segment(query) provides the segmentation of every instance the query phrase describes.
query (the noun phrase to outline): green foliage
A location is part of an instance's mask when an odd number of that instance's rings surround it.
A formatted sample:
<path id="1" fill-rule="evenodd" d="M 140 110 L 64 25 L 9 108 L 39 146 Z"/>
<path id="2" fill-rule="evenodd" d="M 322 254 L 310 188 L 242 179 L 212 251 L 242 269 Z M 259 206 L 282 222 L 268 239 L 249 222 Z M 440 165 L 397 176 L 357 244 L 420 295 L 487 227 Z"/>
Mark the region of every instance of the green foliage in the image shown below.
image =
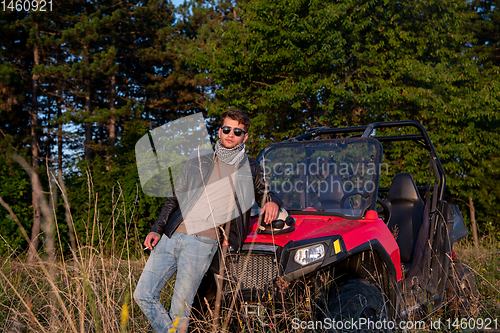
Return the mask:
<path id="1" fill-rule="evenodd" d="M 30 230 L 32 222 L 31 216 L 32 214 L 29 203 L 31 202 L 31 185 L 26 173 L 20 166 L 5 158 L 5 156 L 0 155 L 0 196 L 10 207 L 20 222 L 26 230 Z M 5 208 L 0 205 L 0 257 L 6 256 L 13 253 L 22 253 L 27 247 L 27 243 L 19 230 L 18 226 Z"/>
<path id="2" fill-rule="evenodd" d="M 500 69 L 500 24 L 500 10 L 498 1 L 479 0 L 469 2 L 472 19 L 468 22 L 466 29 L 473 32 L 474 38 L 470 40 L 468 51 L 469 56 L 473 65 L 470 70 L 474 75 L 468 85 L 470 112 L 469 121 L 463 124 L 467 135 L 462 142 L 464 146 L 470 147 L 470 167 L 464 169 L 470 177 L 461 189 L 468 196 L 454 192 L 466 201 L 473 197 L 479 231 L 485 234 L 496 235 L 500 240 L 500 235 L 497 230 L 500 222 L 500 213 L 496 204 L 499 193 L 496 184 L 499 179 L 499 163 L 498 136 L 500 125 L 499 118 L 500 101 L 499 103 L 500 89 L 499 77 Z M 466 210 L 469 206 L 463 205 Z"/>
<path id="3" fill-rule="evenodd" d="M 239 3 L 235 8 L 235 16 L 211 22 L 212 35 L 196 55 L 195 62 L 200 67 L 208 69 L 217 87 L 214 98 L 207 106 L 211 115 L 218 115 L 229 107 L 237 107 L 250 111 L 253 117 L 251 130 L 250 151 L 254 154 L 265 145 L 298 135 L 304 131 L 304 127 L 362 125 L 375 121 L 412 119 L 420 121 L 429 132 L 448 175 L 449 192 L 452 196 L 464 200 L 477 195 L 474 189 L 479 187 L 490 159 L 498 156 L 500 115 L 497 111 L 500 105 L 500 79 L 482 66 L 482 57 L 476 57 L 473 44 L 475 36 L 469 28 L 476 15 L 464 1 L 448 0 L 439 2 L 431 1 L 343 1 L 337 2 L 310 0 L 288 1 L 270 1 L 256 0 Z M 394 145 L 389 153 L 397 169 L 390 172 L 412 171 L 428 156 L 415 154 L 413 148 Z M 426 183 L 427 173 L 425 168 L 416 175 L 417 182 Z M 488 7 L 490 12 L 498 11 L 497 7 Z M 401 165 L 403 155 L 407 165 Z"/>
<path id="4" fill-rule="evenodd" d="M 22 90 L 22 83 L 21 79 L 19 75 L 16 71 L 14 65 L 7 63 L 2 63 L 0 66 L 0 112 L 6 112 L 11 111 L 13 106 L 18 104 L 24 101 L 24 96 L 21 94 Z"/>
<path id="5" fill-rule="evenodd" d="M 197 23 L 181 20 L 171 2 L 151 0 L 140 3 L 128 1 L 105 0 L 92 3 L 76 1 L 54 4 L 53 11 L 45 13 L 3 11 L 0 15 L 0 30 L 7 39 L 0 51 L 0 147 L 19 152 L 37 152 L 39 159 L 33 158 L 40 166 L 38 170 L 40 175 L 47 175 L 47 167 L 56 174 L 63 174 L 66 181 L 77 233 L 84 235 L 82 242 L 92 242 L 93 205 L 98 197 L 98 219 L 102 226 L 100 230 L 119 244 L 123 243 L 124 237 L 143 237 L 158 215 L 163 199 L 149 198 L 142 193 L 138 181 L 134 155 L 135 142 L 148 130 L 188 114 L 203 111 L 204 90 L 208 82 L 206 78 L 196 77 L 200 70 L 188 66 L 181 56 L 197 33 Z M 61 249 L 68 254 L 69 227 L 66 223 L 63 200 L 59 192 L 57 209 L 58 227 L 62 232 Z M 117 215 L 135 212 L 134 219 L 116 228 L 118 235 L 109 235 L 109 226 L 118 221 Z M 29 200 L 21 200 L 15 203 L 30 211 Z M 48 191 L 48 182 L 44 180 L 44 189 Z M 9 161 L 8 168 L 18 168 Z M 109 250 L 111 242 L 104 246 Z M 30 193 L 24 194 L 31 199 Z M 3 186 L 12 190 L 12 186 Z"/>
<path id="6" fill-rule="evenodd" d="M 103 0 L 95 2 L 68 1 L 55 4 L 52 13 L 0 11 L 0 32 L 5 40 L 0 49 L 0 148 L 29 157 L 35 150 L 38 154 L 39 174 L 46 176 L 46 166 L 65 176 L 77 232 L 90 242 L 96 198 L 98 217 L 109 250 L 110 239 L 121 240 L 137 231 L 142 238 L 159 214 L 162 199 L 146 197 L 139 186 L 133 151 L 137 140 L 148 131 L 169 121 L 198 112 L 209 116 L 208 129 L 215 138 L 216 118 L 228 108 L 239 108 L 249 112 L 252 118 L 247 148 L 253 157 L 266 145 L 296 136 L 313 127 L 363 125 L 376 121 L 412 119 L 420 121 L 429 132 L 447 173 L 449 200 L 461 204 L 465 216 L 469 198 L 473 198 L 481 232 L 496 229 L 500 222 L 500 211 L 495 203 L 500 195 L 495 185 L 499 175 L 500 82 L 499 72 L 499 7 L 497 1 L 481 0 L 466 2 L 454 0 L 434 1 L 324 1 L 316 0 L 188 1 L 176 8 L 169 2 L 152 0 L 141 2 Z M 28 177 L 3 154 L 0 175 L 3 195 L 26 226 L 31 227 Z M 383 185 L 387 186 L 396 172 L 412 172 L 420 186 L 427 182 L 426 155 L 417 153 L 415 147 L 394 144 L 385 148 L 389 168 Z M 26 245 L 7 222 L 0 229 L 0 234 L 13 237 L 13 247 Z M 60 231 L 67 232 L 61 195 L 56 210 Z M 112 229 L 116 217 L 133 211 L 134 217 Z M 67 252 L 68 239 L 63 236 L 62 249 Z"/>

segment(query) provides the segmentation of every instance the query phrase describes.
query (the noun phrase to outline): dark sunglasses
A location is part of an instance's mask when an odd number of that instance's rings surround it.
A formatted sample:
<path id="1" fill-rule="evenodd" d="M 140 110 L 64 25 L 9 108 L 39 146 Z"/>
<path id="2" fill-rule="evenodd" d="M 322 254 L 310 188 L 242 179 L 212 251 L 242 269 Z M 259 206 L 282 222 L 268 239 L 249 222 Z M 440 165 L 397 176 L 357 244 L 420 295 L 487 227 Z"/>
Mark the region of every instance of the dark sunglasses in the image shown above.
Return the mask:
<path id="1" fill-rule="evenodd" d="M 223 133 L 227 135 L 233 130 L 234 135 L 238 137 L 242 135 L 247 133 L 243 130 L 238 128 L 232 128 L 228 126 L 225 126 L 221 128 Z"/>

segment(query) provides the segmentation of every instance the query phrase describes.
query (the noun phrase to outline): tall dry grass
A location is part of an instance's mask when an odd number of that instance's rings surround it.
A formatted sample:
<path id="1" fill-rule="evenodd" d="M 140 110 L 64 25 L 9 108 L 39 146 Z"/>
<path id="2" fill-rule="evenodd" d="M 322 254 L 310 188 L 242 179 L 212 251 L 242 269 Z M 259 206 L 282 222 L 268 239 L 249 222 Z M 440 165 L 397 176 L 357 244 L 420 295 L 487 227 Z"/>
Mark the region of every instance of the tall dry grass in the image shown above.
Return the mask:
<path id="1" fill-rule="evenodd" d="M 127 209 L 121 187 L 117 184 L 118 194 L 113 203 L 113 213 L 110 221 L 99 221 L 98 194 L 91 191 L 92 176 L 88 175 L 89 185 L 89 204 L 95 209 L 87 222 L 87 231 L 85 235 L 78 235 L 74 227 L 64 186 L 53 174 L 49 174 L 50 186 L 47 197 L 39 184 L 33 184 L 33 188 L 41 199 L 42 209 L 42 237 L 44 245 L 37 254 L 33 262 L 27 262 L 21 259 L 23 255 L 16 257 L 10 256 L 0 259 L 0 332 L 150 332 L 149 324 L 138 308 L 133 304 L 131 296 L 146 260 L 133 223 L 134 217 L 134 208 Z M 56 193 L 62 194 L 65 202 L 67 223 L 73 233 L 71 256 L 64 256 L 61 244 L 62 236 L 55 219 L 55 201 Z M 105 246 L 104 228 L 109 225 L 114 229 L 118 225 L 126 227 L 126 237 L 119 249 L 116 244 L 112 244 L 111 253 L 104 250 Z M 28 234 L 8 205 L 0 197 L 0 202 L 8 211 L 29 243 Z M 30 175 L 32 171 L 26 162 L 20 159 L 18 161 Z M 139 259 L 132 260 L 129 253 L 141 253 Z M 97 240 L 89 244 L 83 244 L 80 239 Z"/>
<path id="2" fill-rule="evenodd" d="M 89 204 L 95 208 L 88 218 L 86 235 L 78 235 L 73 228 L 75 246 L 69 257 L 62 256 L 62 248 L 58 248 L 53 244 L 60 244 L 61 235 L 56 223 L 53 204 L 56 190 L 66 201 L 64 185 L 49 175 L 53 185 L 49 191 L 49 200 L 43 200 L 45 232 L 43 236 L 45 247 L 35 262 L 29 263 L 12 256 L 0 258 L 0 332 L 151 332 L 150 325 L 131 297 L 147 258 L 142 251 L 141 243 L 134 228 L 134 209 L 126 206 L 121 188 L 117 186 L 118 194 L 113 203 L 112 221 L 99 222 L 98 209 L 99 197 L 90 190 L 92 180 L 89 174 Z M 221 312 L 221 326 L 215 326 L 211 312 L 202 317 L 193 319 L 191 327 L 193 332 L 219 332 L 224 325 L 229 333 L 235 327 L 244 332 L 301 332 L 290 328 L 291 319 L 312 320 L 311 301 L 314 297 L 308 294 L 305 286 L 302 294 L 289 300 L 293 306 L 285 312 L 277 308 L 257 318 L 250 319 L 229 313 L 227 308 Z M 455 250 L 459 258 L 469 263 L 475 275 L 480 297 L 478 304 L 478 317 L 500 318 L 500 248 L 498 242 L 484 238 L 479 251 L 465 240 L 456 245 Z M 113 245 L 111 253 L 104 252 L 104 227 L 111 224 L 113 230 L 117 225 L 126 226 L 126 237 L 121 248 Z M 162 292 L 161 300 L 168 309 L 172 284 Z M 12 211 L 0 197 L 0 202 L 9 212 L 27 238 L 27 234 Z M 68 226 L 73 227 L 68 202 L 66 215 Z M 83 245 L 79 238 L 96 239 L 94 243 Z M 139 259 L 130 257 L 129 253 L 140 253 Z M 440 312 L 431 316 L 429 320 L 444 314 Z M 41 196 L 45 195 L 40 188 L 35 188 Z M 236 318 L 229 326 L 228 321 L 230 317 Z M 27 171 L 32 172 L 26 164 Z"/>
<path id="3" fill-rule="evenodd" d="M 474 309 L 477 318 L 485 318 L 498 319 L 500 326 L 500 242 L 493 236 L 483 236 L 480 242 L 480 246 L 477 250 L 474 246 L 472 240 L 466 239 L 461 241 L 455 245 L 454 250 L 458 258 L 466 262 L 473 272 L 475 277 L 476 284 L 479 294 L 478 309 Z M 500 327 L 497 328 L 500 332 Z"/>

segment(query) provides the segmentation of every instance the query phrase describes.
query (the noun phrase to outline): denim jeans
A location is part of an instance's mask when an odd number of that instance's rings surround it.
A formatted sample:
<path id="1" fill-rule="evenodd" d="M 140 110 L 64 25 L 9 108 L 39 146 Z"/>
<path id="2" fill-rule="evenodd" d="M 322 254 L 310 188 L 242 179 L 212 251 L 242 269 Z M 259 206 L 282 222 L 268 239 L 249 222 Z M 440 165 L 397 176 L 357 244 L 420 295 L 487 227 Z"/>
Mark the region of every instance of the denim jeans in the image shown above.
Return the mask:
<path id="1" fill-rule="evenodd" d="M 187 327 L 189 321 L 190 309 L 199 286 L 204 275 L 211 263 L 218 246 L 218 242 L 210 238 L 180 233 L 175 232 L 170 239 L 163 235 L 152 251 L 139 280 L 134 294 L 134 298 L 156 332 L 167 332 L 172 328 L 175 319 L 180 318 L 176 328 Z M 160 291 L 174 274 L 176 270 L 177 274 L 169 313 L 159 300 Z"/>

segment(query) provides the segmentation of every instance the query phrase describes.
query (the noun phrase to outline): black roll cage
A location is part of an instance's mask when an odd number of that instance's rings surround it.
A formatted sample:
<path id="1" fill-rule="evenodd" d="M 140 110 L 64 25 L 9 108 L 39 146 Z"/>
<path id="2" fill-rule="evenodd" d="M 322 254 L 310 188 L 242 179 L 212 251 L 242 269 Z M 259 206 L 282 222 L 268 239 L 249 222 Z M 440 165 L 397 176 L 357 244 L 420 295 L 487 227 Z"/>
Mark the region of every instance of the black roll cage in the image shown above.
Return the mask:
<path id="1" fill-rule="evenodd" d="M 412 141 L 424 148 L 430 153 L 430 160 L 431 166 L 434 172 L 435 185 L 439 185 L 438 192 L 438 201 L 442 201 L 444 197 L 446 182 L 446 177 L 444 169 L 438 157 L 434 147 L 426 130 L 422 124 L 416 121 L 409 121 L 401 121 L 379 122 L 374 123 L 364 126 L 360 126 L 336 128 L 331 128 L 323 127 L 313 128 L 311 131 L 285 141 L 282 143 L 306 140 L 312 140 L 321 135 L 347 134 L 350 133 L 363 133 L 360 135 L 355 135 L 350 137 L 370 137 L 376 139 L 381 143 L 395 141 Z M 385 128 L 402 128 L 405 127 L 416 127 L 420 134 L 382 136 L 378 137 L 374 136 L 370 136 L 374 130 Z"/>

